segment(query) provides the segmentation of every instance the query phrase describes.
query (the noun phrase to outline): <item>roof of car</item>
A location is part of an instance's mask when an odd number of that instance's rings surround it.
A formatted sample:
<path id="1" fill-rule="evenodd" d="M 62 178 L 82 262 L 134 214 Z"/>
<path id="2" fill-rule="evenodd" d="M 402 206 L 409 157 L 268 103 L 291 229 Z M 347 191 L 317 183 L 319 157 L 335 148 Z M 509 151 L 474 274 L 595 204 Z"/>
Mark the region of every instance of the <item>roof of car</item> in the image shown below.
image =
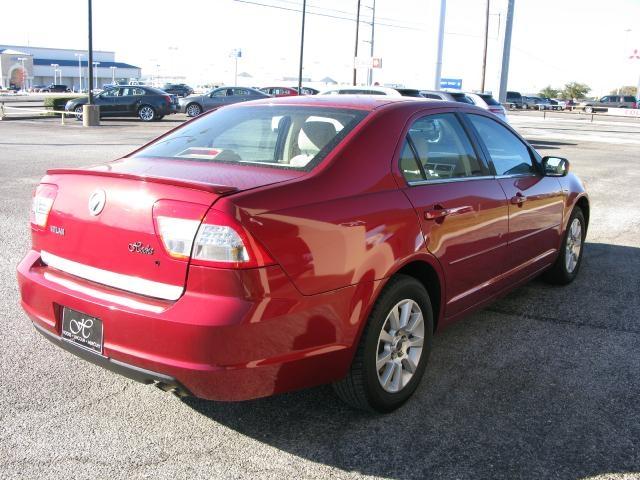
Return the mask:
<path id="1" fill-rule="evenodd" d="M 241 108 L 254 105 L 288 105 L 315 106 L 333 108 L 355 109 L 369 111 L 391 104 L 414 103 L 418 103 L 428 108 L 448 108 L 446 107 L 458 108 L 471 105 L 461 103 L 411 97 L 399 97 L 376 95 L 351 95 L 338 94 L 334 95 L 294 96 L 286 97 L 268 98 L 235 104 L 224 108 Z"/>

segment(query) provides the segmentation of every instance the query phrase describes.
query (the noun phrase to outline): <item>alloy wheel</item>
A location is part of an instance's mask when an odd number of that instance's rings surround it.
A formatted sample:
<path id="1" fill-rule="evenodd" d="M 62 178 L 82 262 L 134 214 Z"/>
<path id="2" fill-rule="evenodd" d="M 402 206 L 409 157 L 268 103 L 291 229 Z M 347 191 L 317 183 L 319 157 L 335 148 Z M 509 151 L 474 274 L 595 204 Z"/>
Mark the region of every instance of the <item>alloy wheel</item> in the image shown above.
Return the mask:
<path id="1" fill-rule="evenodd" d="M 414 375 L 418 367 L 422 355 L 425 330 L 424 318 L 420 306 L 413 299 L 404 299 L 397 303 L 388 314 L 383 325 L 378 339 L 376 367 L 379 382 L 383 389 L 390 393 L 396 393 L 400 391 L 407 385 Z"/>
<path id="2" fill-rule="evenodd" d="M 201 110 L 199 106 L 195 104 L 192 104 L 187 107 L 186 112 L 189 117 L 193 117 L 198 116 L 201 112 Z"/>
<path id="3" fill-rule="evenodd" d="M 83 116 L 83 107 L 81 106 L 79 106 L 74 109 L 75 115 L 77 120 L 82 120 Z"/>
<path id="4" fill-rule="evenodd" d="M 140 118 L 144 121 L 150 121 L 154 119 L 155 113 L 153 109 L 148 106 L 144 106 L 140 108 L 139 113 Z"/>
<path id="5" fill-rule="evenodd" d="M 579 261 L 582 244 L 582 224 L 578 218 L 574 218 L 568 230 L 565 251 L 565 266 L 568 273 L 572 273 L 575 269 Z"/>

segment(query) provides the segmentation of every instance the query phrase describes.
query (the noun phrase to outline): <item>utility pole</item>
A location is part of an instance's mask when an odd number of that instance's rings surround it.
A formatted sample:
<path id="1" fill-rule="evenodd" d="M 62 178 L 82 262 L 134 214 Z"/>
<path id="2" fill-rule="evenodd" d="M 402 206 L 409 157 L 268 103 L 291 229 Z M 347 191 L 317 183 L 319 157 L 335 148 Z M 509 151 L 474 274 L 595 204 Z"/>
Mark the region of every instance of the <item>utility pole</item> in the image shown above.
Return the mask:
<path id="1" fill-rule="evenodd" d="M 302 15 L 301 37 L 300 50 L 299 70 L 298 83 L 298 93 L 301 94 L 302 90 L 303 61 L 304 45 L 304 40 L 306 13 L 306 0 L 303 0 Z"/>
<path id="2" fill-rule="evenodd" d="M 482 69 L 481 88 L 481 92 L 485 92 L 486 67 L 487 60 L 488 40 L 489 23 L 490 9 L 490 0 L 486 0 L 486 15 L 485 20 L 484 43 Z"/>
<path id="3" fill-rule="evenodd" d="M 445 19 L 446 15 L 446 0 L 441 0 L 440 9 L 440 17 L 438 33 L 438 39 L 437 46 L 438 44 L 437 55 L 434 83 L 434 90 L 440 90 L 440 84 L 442 69 L 443 44 L 444 40 Z"/>
<path id="4" fill-rule="evenodd" d="M 92 65 L 93 67 L 93 58 L 92 35 L 92 0 L 88 0 L 88 105 L 93 105 L 93 94 L 92 90 L 93 80 Z"/>
<path id="5" fill-rule="evenodd" d="M 88 103 L 83 106 L 83 114 L 82 118 L 84 127 L 100 125 L 100 119 L 99 106 L 95 105 L 92 89 L 93 81 L 93 56 L 92 33 L 92 0 L 88 0 L 88 65 L 88 81 L 87 85 L 88 93 Z"/>
<path id="6" fill-rule="evenodd" d="M 370 50 L 370 57 L 373 58 L 374 54 L 374 49 L 375 27 L 375 20 L 376 0 L 373 0 L 372 13 L 371 33 Z M 368 84 L 370 87 L 373 83 L 373 65 L 370 65 L 368 79 Z"/>
<path id="7" fill-rule="evenodd" d="M 508 5 L 504 39 L 502 57 L 499 92 L 499 103 L 506 103 L 508 76 L 512 31 L 514 11 L 514 6 L 515 0 L 508 0 Z"/>
<path id="8" fill-rule="evenodd" d="M 354 62 L 353 75 L 353 86 L 355 86 L 357 82 L 356 83 L 357 77 L 357 67 L 355 63 L 356 59 L 358 55 L 359 33 L 360 20 L 361 0 L 358 0 L 357 5 L 356 29 L 355 40 Z"/>

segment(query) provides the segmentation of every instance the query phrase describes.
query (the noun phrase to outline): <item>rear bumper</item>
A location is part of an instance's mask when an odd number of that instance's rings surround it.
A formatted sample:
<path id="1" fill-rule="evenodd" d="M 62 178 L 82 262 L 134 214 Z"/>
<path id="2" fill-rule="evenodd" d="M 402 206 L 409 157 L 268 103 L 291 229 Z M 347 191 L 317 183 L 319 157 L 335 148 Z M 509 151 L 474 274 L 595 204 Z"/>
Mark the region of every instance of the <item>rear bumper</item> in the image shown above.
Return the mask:
<path id="1" fill-rule="evenodd" d="M 144 383 L 155 383 L 202 398 L 218 400 L 245 400 L 334 381 L 345 376 L 353 354 L 352 346 L 358 333 L 360 319 L 355 319 L 354 290 L 362 287 L 350 287 L 328 294 L 302 297 L 278 266 L 240 271 L 191 266 L 185 292 L 177 301 L 158 300 L 108 287 L 72 276 L 42 264 L 38 251 L 30 251 L 19 265 L 17 273 L 22 306 L 38 330 L 61 347 L 91 362 Z M 103 356 L 82 350 L 60 337 L 62 307 L 67 307 L 101 319 L 104 327 Z"/>

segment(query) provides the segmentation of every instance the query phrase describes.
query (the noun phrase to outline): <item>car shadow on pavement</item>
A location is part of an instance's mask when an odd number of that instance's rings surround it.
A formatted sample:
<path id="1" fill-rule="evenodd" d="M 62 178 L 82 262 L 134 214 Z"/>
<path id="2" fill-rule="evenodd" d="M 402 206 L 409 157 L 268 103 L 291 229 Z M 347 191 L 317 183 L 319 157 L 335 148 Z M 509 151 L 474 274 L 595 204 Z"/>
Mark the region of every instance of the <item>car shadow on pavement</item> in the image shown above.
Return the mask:
<path id="1" fill-rule="evenodd" d="M 640 248 L 588 243 L 579 279 L 567 287 L 554 287 L 536 279 L 485 309 L 453 325 L 435 338 L 433 351 L 426 374 L 414 397 L 403 407 L 389 415 L 376 415 L 352 410 L 340 402 L 328 386 L 248 402 L 222 403 L 186 398 L 184 403 L 208 418 L 256 440 L 299 457 L 348 472 L 401 479 L 418 478 L 536 478 L 580 478 L 617 473 L 640 474 L 640 424 L 637 410 L 640 399 L 640 321 L 640 277 Z"/>

